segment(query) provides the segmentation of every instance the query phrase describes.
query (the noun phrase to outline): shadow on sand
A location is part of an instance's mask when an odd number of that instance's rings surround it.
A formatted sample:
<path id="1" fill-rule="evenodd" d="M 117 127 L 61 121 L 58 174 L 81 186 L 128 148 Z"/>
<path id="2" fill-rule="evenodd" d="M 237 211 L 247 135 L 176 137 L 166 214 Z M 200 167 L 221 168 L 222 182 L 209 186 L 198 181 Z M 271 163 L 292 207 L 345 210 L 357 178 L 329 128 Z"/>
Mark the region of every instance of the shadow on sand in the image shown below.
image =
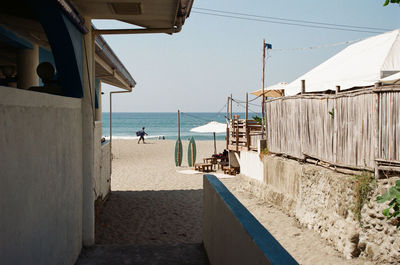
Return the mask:
<path id="1" fill-rule="evenodd" d="M 203 190 L 166 190 L 164 191 L 113 191 L 96 218 L 96 246 L 83 250 L 77 264 L 184 264 L 208 264 L 207 257 L 202 245 L 201 230 L 202 200 Z"/>

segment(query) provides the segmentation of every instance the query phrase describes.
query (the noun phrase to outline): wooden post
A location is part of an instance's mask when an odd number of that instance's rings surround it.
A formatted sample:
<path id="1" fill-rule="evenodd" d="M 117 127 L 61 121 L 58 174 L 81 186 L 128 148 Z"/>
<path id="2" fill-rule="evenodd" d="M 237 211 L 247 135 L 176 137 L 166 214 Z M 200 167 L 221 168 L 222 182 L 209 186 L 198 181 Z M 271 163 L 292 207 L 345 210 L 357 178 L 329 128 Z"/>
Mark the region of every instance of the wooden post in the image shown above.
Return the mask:
<path id="1" fill-rule="evenodd" d="M 245 123 L 246 140 L 246 145 L 248 149 L 249 151 L 250 149 L 250 140 L 249 136 L 248 119 L 248 93 L 246 93 L 246 106 Z"/>
<path id="2" fill-rule="evenodd" d="M 337 93 L 341 92 L 340 87 L 341 86 L 336 86 L 336 94 L 339 94 Z"/>
<path id="3" fill-rule="evenodd" d="M 233 114 L 232 109 L 232 102 L 233 100 L 232 95 L 231 93 L 230 100 L 230 119 L 232 120 L 233 115 L 232 112 Z"/>
<path id="4" fill-rule="evenodd" d="M 263 48 L 262 69 L 262 109 L 262 139 L 264 139 L 264 131 L 265 123 L 264 125 L 265 111 L 264 109 L 265 105 L 265 39 L 263 39 Z"/>
<path id="5" fill-rule="evenodd" d="M 238 151 L 239 139 L 239 123 L 238 125 L 239 120 L 236 116 L 235 118 L 236 134 L 236 151 Z"/>
<path id="6" fill-rule="evenodd" d="M 305 94 L 305 80 L 301 80 L 301 94 Z"/>
<path id="7" fill-rule="evenodd" d="M 379 93 L 374 93 L 374 108 L 373 115 L 374 121 L 373 142 L 375 151 L 374 154 L 374 164 L 375 178 L 378 179 L 380 178 L 380 174 L 378 166 L 378 162 L 375 160 L 381 158 L 381 151 L 380 149 L 382 148 L 380 144 L 381 139 L 381 135 L 380 120 L 379 122 L 380 116 L 380 102 L 381 94 Z M 375 89 L 379 88 L 380 84 L 382 83 L 375 83 Z"/>
<path id="8" fill-rule="evenodd" d="M 247 122 L 248 119 L 248 93 L 246 93 L 246 109 L 245 118 Z"/>
<path id="9" fill-rule="evenodd" d="M 180 138 L 180 112 L 178 109 L 178 138 Z"/>
<path id="10" fill-rule="evenodd" d="M 340 112 L 338 109 L 338 97 L 335 97 L 334 100 L 334 113 L 333 117 L 334 121 L 334 126 L 333 145 L 333 160 L 335 164 L 338 162 L 337 156 L 338 144 L 338 120 L 340 116 Z M 340 86 L 337 86 L 336 89 L 336 95 L 339 91 L 340 93 Z"/>
<path id="11" fill-rule="evenodd" d="M 226 134 L 226 148 L 228 151 L 229 143 L 229 99 L 230 99 L 228 96 L 227 101 L 227 108 L 226 121 L 227 125 Z"/>
<path id="12" fill-rule="evenodd" d="M 217 154 L 216 147 L 216 134 L 217 133 L 213 132 L 214 142 L 214 154 Z"/>

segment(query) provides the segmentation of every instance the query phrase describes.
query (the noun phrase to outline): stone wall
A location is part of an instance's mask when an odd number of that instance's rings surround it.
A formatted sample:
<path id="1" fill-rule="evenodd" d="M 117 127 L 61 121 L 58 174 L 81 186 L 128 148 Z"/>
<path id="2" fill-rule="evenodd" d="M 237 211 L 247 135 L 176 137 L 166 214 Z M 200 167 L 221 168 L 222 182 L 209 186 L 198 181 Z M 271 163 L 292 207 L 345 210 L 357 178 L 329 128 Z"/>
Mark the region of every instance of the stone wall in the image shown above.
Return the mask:
<path id="1" fill-rule="evenodd" d="M 243 179 L 241 188 L 250 191 L 262 200 L 271 202 L 288 214 L 295 217 L 301 224 L 316 231 L 347 258 L 363 256 L 380 263 L 400 263 L 400 247 L 399 235 L 394 224 L 390 224 L 384 218 L 381 210 L 385 207 L 375 202 L 377 195 L 381 194 L 397 179 L 383 180 L 378 180 L 374 191 L 369 202 L 364 205 L 361 216 L 361 224 L 357 221 L 351 209 L 355 206 L 354 176 L 340 173 L 315 165 L 299 163 L 293 160 L 272 156 L 264 156 L 263 160 L 264 166 L 264 180 L 260 181 L 250 176 L 241 176 Z"/>
<path id="2" fill-rule="evenodd" d="M 364 206 L 361 212 L 362 214 L 361 223 L 362 227 L 359 240 L 359 247 L 362 251 L 360 254 L 378 262 L 391 262 L 395 264 L 400 264 L 400 232 L 396 228 L 396 221 L 392 219 L 390 220 L 386 220 L 382 213 L 383 209 L 387 208 L 387 203 L 383 204 L 379 204 L 375 202 L 375 198 L 387 191 L 387 189 L 394 185 L 398 177 L 393 177 L 391 178 L 378 180 L 376 189 L 372 192 L 370 201 L 366 204 Z"/>

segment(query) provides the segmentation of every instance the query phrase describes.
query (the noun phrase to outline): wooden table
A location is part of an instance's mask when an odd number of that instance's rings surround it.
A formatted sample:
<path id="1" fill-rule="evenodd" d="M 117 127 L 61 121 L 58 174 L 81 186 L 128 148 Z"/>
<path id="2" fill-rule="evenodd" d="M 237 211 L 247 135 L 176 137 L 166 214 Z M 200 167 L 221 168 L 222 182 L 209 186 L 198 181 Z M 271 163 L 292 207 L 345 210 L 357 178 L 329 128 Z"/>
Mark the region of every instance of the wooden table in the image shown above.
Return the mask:
<path id="1" fill-rule="evenodd" d="M 224 168 L 224 174 L 235 175 L 235 177 L 237 173 L 238 173 L 236 168 L 228 167 L 226 168 Z"/>
<path id="2" fill-rule="evenodd" d="M 202 172 L 208 172 L 212 171 L 213 164 L 209 163 L 198 163 L 194 165 L 196 171 L 197 170 L 198 170 Z"/>

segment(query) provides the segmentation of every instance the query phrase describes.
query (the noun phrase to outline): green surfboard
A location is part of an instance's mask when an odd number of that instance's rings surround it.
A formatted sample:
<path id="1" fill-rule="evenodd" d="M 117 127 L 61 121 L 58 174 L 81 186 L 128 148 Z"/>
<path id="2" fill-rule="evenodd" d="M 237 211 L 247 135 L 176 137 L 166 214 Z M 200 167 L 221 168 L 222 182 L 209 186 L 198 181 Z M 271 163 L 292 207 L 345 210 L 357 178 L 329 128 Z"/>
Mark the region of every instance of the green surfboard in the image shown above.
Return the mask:
<path id="1" fill-rule="evenodd" d="M 176 166 L 181 166 L 182 163 L 183 153 L 182 143 L 179 137 L 176 142 L 175 149 L 175 162 Z"/>
<path id="2" fill-rule="evenodd" d="M 193 167 L 195 163 L 196 159 L 196 146 L 195 141 L 193 135 L 190 139 L 188 147 L 188 163 L 189 167 Z"/>

